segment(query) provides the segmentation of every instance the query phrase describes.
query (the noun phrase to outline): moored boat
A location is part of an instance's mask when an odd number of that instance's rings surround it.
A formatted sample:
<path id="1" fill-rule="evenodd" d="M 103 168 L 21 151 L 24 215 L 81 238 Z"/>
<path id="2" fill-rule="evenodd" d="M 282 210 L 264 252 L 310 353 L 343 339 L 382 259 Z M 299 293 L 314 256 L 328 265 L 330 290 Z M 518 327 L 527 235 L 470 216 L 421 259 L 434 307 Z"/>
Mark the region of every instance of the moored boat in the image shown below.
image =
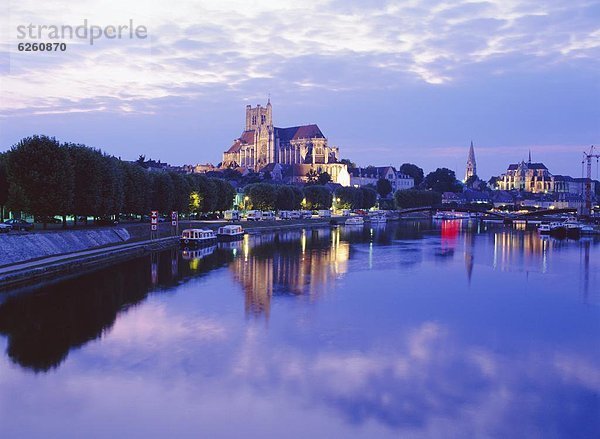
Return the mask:
<path id="1" fill-rule="evenodd" d="M 205 229 L 185 229 L 182 233 L 180 240 L 181 245 L 188 247 L 213 244 L 217 240 L 217 236 L 213 230 Z"/>
<path id="2" fill-rule="evenodd" d="M 591 225 L 587 224 L 589 225 L 582 225 L 581 228 L 581 234 L 588 235 L 600 234 L 600 230 L 595 229 L 593 225 Z"/>
<path id="3" fill-rule="evenodd" d="M 242 227 L 243 226 L 237 225 L 224 225 L 226 226 L 219 227 L 217 233 L 217 237 L 219 241 L 233 241 L 243 239 L 245 232 Z"/>
<path id="4" fill-rule="evenodd" d="M 553 236 L 560 238 L 565 238 L 567 235 L 567 229 L 564 223 L 560 222 L 554 222 L 550 223 L 550 234 Z"/>
<path id="5" fill-rule="evenodd" d="M 549 235 L 551 231 L 551 229 L 550 224 L 544 223 L 542 224 L 540 224 L 538 228 L 538 232 L 542 235 Z"/>
<path id="6" fill-rule="evenodd" d="M 387 219 L 385 215 L 386 214 L 378 214 L 370 216 L 370 219 L 371 223 L 386 223 Z"/>
<path id="7" fill-rule="evenodd" d="M 347 218 L 345 221 L 345 225 L 350 226 L 360 226 L 364 225 L 364 220 L 362 216 L 355 216 L 353 217 Z"/>

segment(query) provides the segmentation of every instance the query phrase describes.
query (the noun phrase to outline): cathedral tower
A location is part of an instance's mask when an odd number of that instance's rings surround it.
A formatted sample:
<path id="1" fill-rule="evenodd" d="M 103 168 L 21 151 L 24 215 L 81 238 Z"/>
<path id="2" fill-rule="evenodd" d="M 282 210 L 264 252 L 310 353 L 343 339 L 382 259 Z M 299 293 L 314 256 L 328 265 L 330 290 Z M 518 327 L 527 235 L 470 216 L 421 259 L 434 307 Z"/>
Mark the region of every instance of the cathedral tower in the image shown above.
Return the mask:
<path id="1" fill-rule="evenodd" d="M 254 139 L 254 144 L 256 147 L 254 159 L 251 163 L 253 167 L 258 168 L 267 164 L 275 162 L 274 130 L 272 116 L 272 106 L 269 99 L 265 108 L 259 104 L 254 108 L 249 105 L 246 106 L 246 124 L 245 131 L 253 133 Z"/>
<path id="2" fill-rule="evenodd" d="M 472 140 L 471 142 L 468 157 L 466 166 L 466 170 L 464 182 L 466 182 L 471 176 L 476 175 L 477 175 L 476 168 L 476 162 L 473 144 Z"/>

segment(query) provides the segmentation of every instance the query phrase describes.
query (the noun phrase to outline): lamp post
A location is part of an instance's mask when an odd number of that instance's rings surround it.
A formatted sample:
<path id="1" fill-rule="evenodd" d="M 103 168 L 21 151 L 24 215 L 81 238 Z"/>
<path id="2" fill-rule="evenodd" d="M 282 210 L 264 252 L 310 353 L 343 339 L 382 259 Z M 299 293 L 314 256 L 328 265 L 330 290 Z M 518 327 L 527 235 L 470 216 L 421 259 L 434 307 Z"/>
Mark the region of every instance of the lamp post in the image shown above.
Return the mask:
<path id="1" fill-rule="evenodd" d="M 244 196 L 244 210 L 247 210 L 247 205 L 249 198 L 248 196 Z"/>

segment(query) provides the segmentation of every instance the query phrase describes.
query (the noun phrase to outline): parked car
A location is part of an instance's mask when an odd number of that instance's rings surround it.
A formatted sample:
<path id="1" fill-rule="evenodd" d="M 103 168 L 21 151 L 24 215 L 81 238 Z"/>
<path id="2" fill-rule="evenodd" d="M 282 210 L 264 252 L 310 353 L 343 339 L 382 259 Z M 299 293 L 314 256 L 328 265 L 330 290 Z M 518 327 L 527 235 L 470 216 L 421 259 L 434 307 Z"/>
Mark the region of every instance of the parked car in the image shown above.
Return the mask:
<path id="1" fill-rule="evenodd" d="M 54 217 L 36 217 L 35 219 L 35 223 L 39 223 L 44 224 L 42 223 L 51 224 L 62 224 L 62 220 L 58 218 Z"/>
<path id="2" fill-rule="evenodd" d="M 11 219 L 4 221 L 4 225 L 5 224 L 10 226 L 12 230 L 18 230 L 27 231 L 32 230 L 34 226 L 33 224 L 23 220 L 19 219 Z"/>
<path id="3" fill-rule="evenodd" d="M 8 225 L 3 223 L 0 223 L 0 233 L 7 233 L 11 230 L 11 226 Z"/>
<path id="4" fill-rule="evenodd" d="M 119 221 L 111 218 L 97 218 L 94 220 L 94 224 L 97 225 L 115 225 L 119 224 Z"/>

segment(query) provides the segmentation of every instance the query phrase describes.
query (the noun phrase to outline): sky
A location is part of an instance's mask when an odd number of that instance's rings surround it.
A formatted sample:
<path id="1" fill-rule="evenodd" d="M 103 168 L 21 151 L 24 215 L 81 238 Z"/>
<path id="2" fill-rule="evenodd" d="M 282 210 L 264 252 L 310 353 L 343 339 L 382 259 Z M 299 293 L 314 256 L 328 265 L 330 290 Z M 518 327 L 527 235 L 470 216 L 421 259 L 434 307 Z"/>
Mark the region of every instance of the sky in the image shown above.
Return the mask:
<path id="1" fill-rule="evenodd" d="M 341 0 L 290 1 L 228 0 L 211 1 L 105 0 L 54 1 L 8 0 L 0 5 L 0 151 L 6 150 L 25 136 L 45 134 L 63 141 L 82 143 L 132 161 L 141 154 L 177 165 L 222 161 L 222 153 L 244 129 L 245 105 L 265 104 L 270 94 L 275 125 L 283 127 L 316 122 L 332 145 L 340 147 L 340 155 L 362 165 L 395 165 L 412 161 L 428 171 L 445 166 L 463 176 L 470 141 L 474 141 L 478 172 L 483 179 L 503 172 L 509 163 L 525 160 L 530 150 L 534 161 L 544 162 L 552 173 L 581 176 L 582 151 L 600 143 L 600 2 L 584 0 L 517 1 Z M 147 38 L 99 38 L 91 45 L 89 39 L 55 39 L 44 29 L 41 38 L 19 38 L 18 26 L 81 26 L 84 22 L 101 27 L 130 25 L 146 27 Z M 65 52 L 18 52 L 19 42 L 66 42 Z"/>

